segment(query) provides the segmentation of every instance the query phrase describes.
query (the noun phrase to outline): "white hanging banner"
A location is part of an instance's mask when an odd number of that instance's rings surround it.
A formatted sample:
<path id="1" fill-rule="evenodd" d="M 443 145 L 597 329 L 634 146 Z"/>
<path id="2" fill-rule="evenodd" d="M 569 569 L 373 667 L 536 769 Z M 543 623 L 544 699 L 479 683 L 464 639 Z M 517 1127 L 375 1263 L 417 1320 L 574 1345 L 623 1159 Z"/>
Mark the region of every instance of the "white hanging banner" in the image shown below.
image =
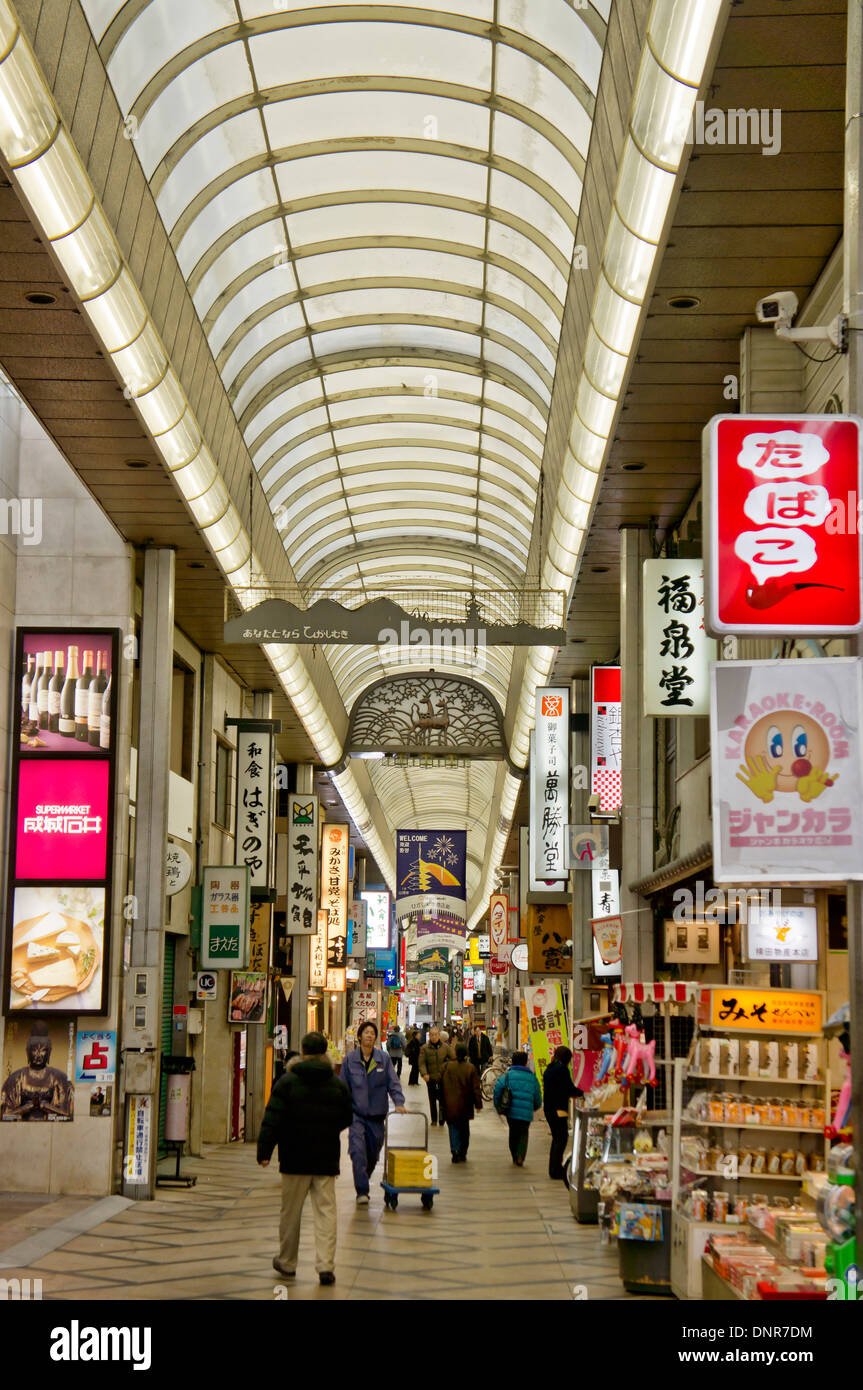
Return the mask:
<path id="1" fill-rule="evenodd" d="M 535 735 L 531 771 L 533 802 L 531 829 L 533 867 L 537 878 L 544 880 L 564 880 L 568 877 L 569 765 L 570 730 L 569 687 L 539 687 L 535 694 Z"/>
<path id="2" fill-rule="evenodd" d="M 643 672 L 644 714 L 651 717 L 704 716 L 709 715 L 709 661 L 715 658 L 715 642 L 707 636 L 704 623 L 704 568 L 702 559 L 648 559 L 643 562 Z"/>
<path id="3" fill-rule="evenodd" d="M 592 924 L 594 973 L 596 978 L 620 977 L 622 967 L 619 953 L 615 962 L 610 963 L 604 959 L 597 942 L 597 924 L 604 919 L 620 918 L 619 873 L 617 869 L 603 868 L 592 869 L 591 878 L 593 922 Z"/>
<path id="4" fill-rule="evenodd" d="M 248 867 L 250 891 L 260 890 L 266 893 L 273 887 L 271 877 L 273 858 L 273 777 L 274 737 L 272 729 L 255 722 L 241 723 L 237 723 L 237 773 L 236 808 L 235 863 Z"/>
<path id="5" fill-rule="evenodd" d="M 287 901 L 286 922 L 286 935 L 313 936 L 317 929 L 319 858 L 319 798 L 310 794 L 290 793 L 288 797 L 288 851 L 286 897 Z"/>
<path id="6" fill-rule="evenodd" d="M 366 957 L 368 906 L 363 899 L 354 899 L 351 905 L 350 916 L 352 923 L 350 957 L 354 959 L 362 959 Z"/>
<path id="7" fill-rule="evenodd" d="M 621 666 L 593 666 L 591 670 L 591 765 L 590 792 L 599 798 L 595 815 L 613 817 L 617 815 L 622 803 L 622 727 Z"/>

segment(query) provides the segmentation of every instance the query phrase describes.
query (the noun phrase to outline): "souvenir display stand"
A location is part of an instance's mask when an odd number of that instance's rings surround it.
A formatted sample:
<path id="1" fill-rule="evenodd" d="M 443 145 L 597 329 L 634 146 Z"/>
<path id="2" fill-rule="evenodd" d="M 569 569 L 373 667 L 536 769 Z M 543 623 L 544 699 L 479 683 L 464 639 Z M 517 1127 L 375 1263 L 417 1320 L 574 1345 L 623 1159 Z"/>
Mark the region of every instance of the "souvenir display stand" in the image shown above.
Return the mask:
<path id="1" fill-rule="evenodd" d="M 698 1026 L 688 1058 L 674 1062 L 671 1277 L 672 1290 L 681 1299 L 723 1299 L 824 1296 L 826 1237 L 815 1216 L 814 1195 L 826 1176 L 827 1144 L 823 1133 L 829 1118 L 830 1095 L 820 1023 L 820 998 L 815 991 L 745 990 L 747 1009 L 738 1005 L 734 986 L 726 985 L 700 990 Z M 801 1001 L 807 1001 L 818 1027 L 808 1028 Z"/>
<path id="2" fill-rule="evenodd" d="M 585 1099 L 582 1123 L 585 1160 L 578 1175 L 573 1171 L 578 1151 L 573 1144 L 572 1176 L 579 1179 L 571 1188 L 570 1199 L 576 1219 L 587 1220 L 594 1194 L 602 1242 L 617 1239 L 621 1281 L 629 1292 L 670 1295 L 673 1134 L 672 1096 L 674 1058 L 687 1054 L 693 1030 L 697 985 L 690 982 L 651 982 L 616 986 L 613 1018 L 604 1037 L 605 1052 L 596 1083 Z M 587 1156 L 601 1148 L 598 1158 Z M 610 1098 L 615 1110 L 608 1114 Z"/>

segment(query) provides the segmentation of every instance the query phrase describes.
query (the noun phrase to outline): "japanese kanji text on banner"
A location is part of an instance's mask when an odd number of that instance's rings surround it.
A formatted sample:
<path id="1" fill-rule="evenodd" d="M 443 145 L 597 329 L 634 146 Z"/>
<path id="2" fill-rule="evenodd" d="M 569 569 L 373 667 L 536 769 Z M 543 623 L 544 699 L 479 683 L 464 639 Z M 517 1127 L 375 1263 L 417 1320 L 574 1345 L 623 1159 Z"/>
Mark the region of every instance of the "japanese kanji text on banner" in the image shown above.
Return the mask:
<path id="1" fill-rule="evenodd" d="M 274 741 L 273 732 L 256 727 L 246 727 L 242 723 L 237 725 L 237 779 L 235 860 L 248 869 L 250 890 L 270 891 L 273 838 L 273 761 Z"/>
<path id="2" fill-rule="evenodd" d="M 779 418 L 734 415 L 713 417 L 703 433 L 704 496 L 709 510 L 707 560 L 707 627 L 717 633 L 801 636 L 860 632 L 863 616 L 861 597 L 861 538 L 858 511 L 861 489 L 861 420 L 841 415 L 795 415 Z"/>
<path id="3" fill-rule="evenodd" d="M 806 882 L 863 878 L 863 771 L 861 767 L 861 717 L 863 698 L 860 661 L 844 658 L 784 661 L 724 662 L 712 664 L 711 737 L 714 848 L 713 875 L 716 882 Z"/>
<path id="4" fill-rule="evenodd" d="M 569 756 L 570 738 L 569 687 L 538 688 L 535 695 L 535 736 L 533 765 L 535 825 L 531 825 L 535 873 L 541 879 L 565 879 L 567 875 L 567 826 L 569 818 Z"/>
<path id="5" fill-rule="evenodd" d="M 622 736 L 621 671 L 620 666 L 596 666 L 591 669 L 591 766 L 590 791 L 599 797 L 596 815 L 612 817 L 617 815 L 622 803 Z"/>
<path id="6" fill-rule="evenodd" d="M 324 827 L 322 849 L 321 906 L 327 914 L 327 975 L 326 986 L 328 990 L 340 992 L 346 989 L 347 944 L 349 827 L 345 824 L 326 823 Z"/>
<path id="7" fill-rule="evenodd" d="M 715 655 L 715 643 L 706 635 L 704 621 L 703 562 L 699 559 L 660 559 L 643 561 L 643 650 L 644 714 L 653 717 L 670 717 L 682 715 L 703 716 L 709 714 L 709 662 Z"/>
<path id="8" fill-rule="evenodd" d="M 319 802 L 315 795 L 290 793 L 288 797 L 288 841 L 286 934 L 291 935 L 314 935 L 316 929 L 319 844 Z"/>
<path id="9" fill-rule="evenodd" d="M 456 918 L 462 921 L 466 919 L 466 830 L 444 830 L 413 831 L 399 830 L 396 836 L 397 860 L 397 910 L 400 917 L 421 913 L 426 917 Z"/>

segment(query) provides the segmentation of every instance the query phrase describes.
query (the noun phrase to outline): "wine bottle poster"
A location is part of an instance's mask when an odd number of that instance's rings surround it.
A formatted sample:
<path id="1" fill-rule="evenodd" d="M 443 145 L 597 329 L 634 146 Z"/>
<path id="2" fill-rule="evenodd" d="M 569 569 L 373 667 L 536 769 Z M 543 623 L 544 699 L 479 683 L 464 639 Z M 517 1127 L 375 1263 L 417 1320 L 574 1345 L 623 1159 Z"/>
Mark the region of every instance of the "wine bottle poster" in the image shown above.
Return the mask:
<path id="1" fill-rule="evenodd" d="M 13 747 L 6 911 L 7 922 L 3 998 L 4 1011 L 20 1016 L 102 1014 L 108 1008 L 115 781 L 115 744 L 119 634 L 116 629 L 54 628 L 18 628 L 13 695 Z"/>
<path id="2" fill-rule="evenodd" d="M 43 754 L 72 753 L 79 755 L 105 754 L 110 751 L 113 725 L 113 688 L 114 634 L 108 630 L 19 630 L 19 656 L 13 700 L 19 746 L 22 752 Z"/>

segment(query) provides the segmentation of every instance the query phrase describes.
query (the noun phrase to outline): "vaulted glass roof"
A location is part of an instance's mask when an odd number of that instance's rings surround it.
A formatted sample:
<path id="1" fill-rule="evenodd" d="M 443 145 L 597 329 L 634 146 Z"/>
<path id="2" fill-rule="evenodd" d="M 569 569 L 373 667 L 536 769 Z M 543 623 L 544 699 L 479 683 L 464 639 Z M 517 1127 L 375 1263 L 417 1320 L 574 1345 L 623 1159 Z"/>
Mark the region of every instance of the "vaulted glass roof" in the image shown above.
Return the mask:
<path id="1" fill-rule="evenodd" d="M 519 587 L 525 580 L 553 382 L 610 0 L 454 0 L 432 8 L 412 0 L 396 4 L 260 3 L 256 0 L 83 0 L 83 5 L 297 578 L 311 601 L 320 590 L 378 591 L 390 585 L 436 588 Z M 328 657 L 346 704 L 386 667 L 376 649 L 329 649 Z M 512 654 L 500 648 L 479 676 L 505 704 Z"/>

